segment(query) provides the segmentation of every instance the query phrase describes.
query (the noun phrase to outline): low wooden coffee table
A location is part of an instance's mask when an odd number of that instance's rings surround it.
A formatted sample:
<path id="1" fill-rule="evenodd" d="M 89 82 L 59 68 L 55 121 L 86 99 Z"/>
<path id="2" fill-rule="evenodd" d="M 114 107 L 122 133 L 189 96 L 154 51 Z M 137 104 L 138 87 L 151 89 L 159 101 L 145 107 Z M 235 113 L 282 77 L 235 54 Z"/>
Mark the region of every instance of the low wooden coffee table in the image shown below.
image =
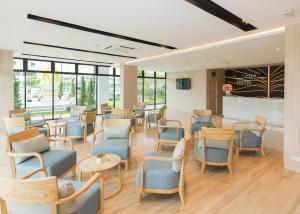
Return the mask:
<path id="1" fill-rule="evenodd" d="M 122 186 L 121 172 L 121 168 L 120 164 L 122 159 L 118 156 L 113 154 L 105 154 L 105 155 L 102 159 L 102 163 L 97 163 L 96 160 L 96 156 L 89 156 L 83 159 L 79 162 L 77 168 L 78 166 L 79 179 L 81 182 L 83 175 L 83 173 L 88 173 L 92 174 L 96 173 L 100 173 L 99 181 L 102 187 L 101 194 L 101 198 L 102 196 L 105 200 L 106 199 L 110 198 L 115 195 L 121 190 Z M 117 182 L 117 189 L 105 195 L 104 194 L 104 189 L 103 180 L 108 178 L 116 182 Z M 117 167 L 117 175 L 113 176 L 114 175 L 109 175 L 109 170 L 114 168 Z"/>

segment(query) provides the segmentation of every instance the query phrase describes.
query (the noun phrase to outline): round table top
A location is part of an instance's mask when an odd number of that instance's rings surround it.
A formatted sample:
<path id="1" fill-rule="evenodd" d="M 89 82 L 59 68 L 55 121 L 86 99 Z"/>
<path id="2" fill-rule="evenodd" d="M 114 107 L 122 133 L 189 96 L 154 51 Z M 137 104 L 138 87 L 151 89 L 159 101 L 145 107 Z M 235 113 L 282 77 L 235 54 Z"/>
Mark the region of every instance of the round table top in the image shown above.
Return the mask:
<path id="1" fill-rule="evenodd" d="M 61 127 L 66 125 L 66 122 L 60 121 L 50 121 L 48 122 L 47 122 L 50 127 Z"/>
<path id="2" fill-rule="evenodd" d="M 102 158 L 102 162 L 101 163 L 97 163 L 96 160 L 96 156 L 89 156 L 85 158 L 78 163 L 78 169 L 83 172 L 98 172 L 106 170 L 112 168 L 116 166 L 121 162 L 121 158 L 117 155 L 111 154 L 104 154 L 106 155 Z"/>

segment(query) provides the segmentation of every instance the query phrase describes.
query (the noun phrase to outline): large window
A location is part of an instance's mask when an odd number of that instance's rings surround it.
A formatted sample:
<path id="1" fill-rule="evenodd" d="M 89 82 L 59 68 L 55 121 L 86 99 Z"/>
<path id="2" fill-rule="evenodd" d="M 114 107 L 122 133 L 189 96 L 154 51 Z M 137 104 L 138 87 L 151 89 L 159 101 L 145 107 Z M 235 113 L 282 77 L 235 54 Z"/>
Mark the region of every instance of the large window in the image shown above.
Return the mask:
<path id="1" fill-rule="evenodd" d="M 138 101 L 143 102 L 147 105 L 147 108 L 157 108 L 166 103 L 166 73 L 162 72 L 158 72 L 148 71 L 138 70 L 137 75 L 138 75 L 137 84 L 137 97 Z"/>
<path id="2" fill-rule="evenodd" d="M 119 73 L 117 69 L 104 66 L 49 61 L 28 59 L 14 58 L 14 80 L 14 109 L 27 108 L 31 113 L 33 118 L 42 118 L 42 114 L 47 119 L 70 116 L 70 105 L 83 105 L 87 106 L 88 110 L 97 110 L 101 103 L 107 102 L 114 107 L 120 106 L 120 96 Z"/>

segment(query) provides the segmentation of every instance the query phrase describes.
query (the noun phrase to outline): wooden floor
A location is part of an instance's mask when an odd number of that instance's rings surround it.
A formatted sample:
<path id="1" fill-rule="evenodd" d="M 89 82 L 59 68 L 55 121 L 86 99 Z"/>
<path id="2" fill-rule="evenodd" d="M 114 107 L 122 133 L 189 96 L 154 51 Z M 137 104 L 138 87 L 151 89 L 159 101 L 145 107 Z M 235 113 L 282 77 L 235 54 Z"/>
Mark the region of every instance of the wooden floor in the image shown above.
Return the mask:
<path id="1" fill-rule="evenodd" d="M 141 161 L 145 152 L 152 151 L 154 147 L 155 137 L 154 129 L 145 132 L 141 126 L 134 137 L 133 150 L 133 159 L 130 164 L 130 168 L 126 172 L 122 166 L 123 187 L 120 193 L 112 198 L 105 201 L 105 214 L 114 213 L 123 214 L 136 213 L 199 213 L 295 213 L 300 213 L 300 174 L 283 169 L 282 159 L 282 153 L 275 151 L 268 151 L 266 158 L 252 155 L 246 155 L 234 160 L 234 174 L 230 175 L 225 168 L 208 168 L 205 174 L 201 176 L 200 169 L 200 163 L 195 159 L 193 151 L 189 153 L 186 168 L 186 202 L 185 206 L 181 205 L 178 194 L 170 195 L 145 194 L 140 204 L 136 203 L 135 179 L 136 168 Z M 0 176 L 10 176 L 8 163 L 8 159 L 5 153 L 5 145 L 4 136 L 1 134 L 0 172 Z M 78 142 L 75 146 L 78 156 L 78 160 L 90 154 L 90 145 Z"/>

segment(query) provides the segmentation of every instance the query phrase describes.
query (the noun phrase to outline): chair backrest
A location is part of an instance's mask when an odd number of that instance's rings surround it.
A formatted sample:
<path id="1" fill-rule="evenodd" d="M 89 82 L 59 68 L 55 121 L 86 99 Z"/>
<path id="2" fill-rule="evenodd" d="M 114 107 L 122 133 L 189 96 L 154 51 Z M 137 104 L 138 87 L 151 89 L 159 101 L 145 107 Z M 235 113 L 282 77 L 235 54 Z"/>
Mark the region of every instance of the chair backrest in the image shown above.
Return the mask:
<path id="1" fill-rule="evenodd" d="M 128 109 L 112 109 L 112 115 L 115 116 L 125 116 L 123 117 L 127 118 L 130 112 L 130 110 Z"/>
<path id="2" fill-rule="evenodd" d="M 24 107 L 24 109 L 19 109 L 9 110 L 9 116 L 10 118 L 13 114 L 24 113 L 27 111 Z"/>
<path id="3" fill-rule="evenodd" d="M 91 122 L 95 123 L 96 119 L 96 112 L 87 112 L 84 116 L 84 118 L 85 122 L 89 123 L 93 123 Z"/>
<path id="4" fill-rule="evenodd" d="M 40 135 L 40 132 L 38 128 L 35 128 L 27 130 L 14 134 L 10 135 L 7 138 L 8 147 L 8 151 L 12 152 L 12 143 L 16 143 L 22 141 L 33 138 L 34 137 Z"/>
<path id="5" fill-rule="evenodd" d="M 131 120 L 129 119 L 108 119 L 104 120 L 104 127 L 111 127 L 126 126 L 131 126 Z"/>
<path id="6" fill-rule="evenodd" d="M 218 141 L 227 142 L 229 143 L 223 146 L 226 148 L 232 149 L 233 148 L 234 136 L 235 138 L 234 130 L 230 128 L 212 128 L 202 127 L 201 132 L 202 130 L 202 146 L 206 147 L 206 142 L 207 140 L 214 141 Z M 216 145 L 216 148 L 218 148 L 218 145 Z M 210 147 L 211 148 L 212 148 L 211 144 Z"/>
<path id="7" fill-rule="evenodd" d="M 206 110 L 198 109 L 194 109 L 193 111 L 193 115 L 196 116 L 201 116 L 199 117 L 204 116 L 211 116 L 212 112 L 211 110 Z"/>
<path id="8" fill-rule="evenodd" d="M 86 111 L 86 106 L 77 106 L 73 105 L 69 108 L 71 108 L 71 116 L 75 116 L 78 117 L 81 115 L 79 114 L 84 114 Z"/>
<path id="9" fill-rule="evenodd" d="M 257 124 L 261 125 L 261 127 L 262 125 L 264 129 L 267 123 L 267 119 L 263 117 L 259 116 L 256 116 L 255 120 Z"/>
<path id="10" fill-rule="evenodd" d="M 0 178 L 0 200 L 1 206 L 3 210 L 1 211 L 7 214 L 9 209 L 13 213 L 19 214 L 26 213 L 57 213 L 57 208 L 56 201 L 58 201 L 59 197 L 57 182 L 56 177 L 47 177 L 49 178 L 36 179 L 32 180 L 12 179 Z M 7 210 L 4 210 L 6 206 Z"/>
<path id="11" fill-rule="evenodd" d="M 108 103 L 104 103 L 100 105 L 101 110 L 106 108 L 110 106 L 109 105 Z"/>
<path id="12" fill-rule="evenodd" d="M 26 123 L 24 118 L 16 118 L 4 117 L 4 121 L 6 129 L 7 134 L 9 135 L 17 133 L 25 130 Z"/>

